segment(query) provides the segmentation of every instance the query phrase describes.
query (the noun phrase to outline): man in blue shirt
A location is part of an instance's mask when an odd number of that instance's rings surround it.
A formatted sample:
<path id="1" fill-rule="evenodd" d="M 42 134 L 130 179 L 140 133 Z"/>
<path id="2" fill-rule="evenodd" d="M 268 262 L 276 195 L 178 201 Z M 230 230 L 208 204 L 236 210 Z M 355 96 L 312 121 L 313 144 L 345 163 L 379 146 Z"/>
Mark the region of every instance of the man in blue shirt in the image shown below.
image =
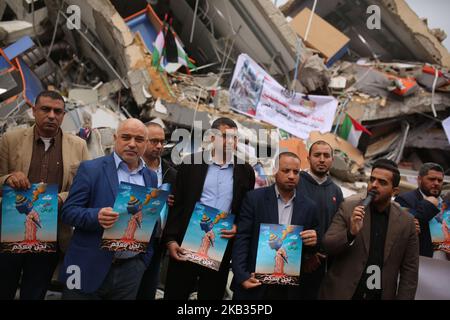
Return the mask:
<path id="1" fill-rule="evenodd" d="M 230 230 L 222 231 L 221 237 L 230 239 L 221 264 L 219 272 L 185 261 L 184 250 L 180 247 L 196 203 L 200 202 L 205 205 L 234 214 L 238 216 L 242 200 L 246 193 L 254 188 L 255 180 L 254 172 L 251 166 L 243 161 L 239 161 L 234 155 L 237 145 L 237 126 L 230 118 L 219 118 L 213 122 L 211 129 L 215 129 L 215 133 L 211 138 L 211 150 L 189 156 L 184 159 L 178 170 L 175 189 L 175 202 L 169 213 L 168 221 L 163 234 L 163 241 L 166 245 L 170 256 L 164 299 L 188 299 L 190 293 L 197 288 L 198 300 L 210 299 L 219 300 L 223 299 L 230 268 L 230 263 L 232 243 L 236 232 L 236 225 Z"/>
<path id="2" fill-rule="evenodd" d="M 121 123 L 115 135 L 115 149 L 113 154 L 90 161 L 82 162 L 69 192 L 69 196 L 62 210 L 62 219 L 65 223 L 74 227 L 74 234 L 65 258 L 60 277 L 66 287 L 63 293 L 63 299 L 112 299 L 116 300 L 129 299 L 135 299 L 142 276 L 152 257 L 152 244 L 148 245 L 147 253 L 139 254 L 129 251 L 113 253 L 100 248 L 103 231 L 112 227 L 118 221 L 118 213 L 114 212 L 113 207 L 120 183 L 125 182 L 143 186 L 157 187 L 157 179 L 156 174 L 146 168 L 142 159 L 146 146 L 148 133 L 146 128 L 142 122 L 136 119 L 128 119 Z"/>

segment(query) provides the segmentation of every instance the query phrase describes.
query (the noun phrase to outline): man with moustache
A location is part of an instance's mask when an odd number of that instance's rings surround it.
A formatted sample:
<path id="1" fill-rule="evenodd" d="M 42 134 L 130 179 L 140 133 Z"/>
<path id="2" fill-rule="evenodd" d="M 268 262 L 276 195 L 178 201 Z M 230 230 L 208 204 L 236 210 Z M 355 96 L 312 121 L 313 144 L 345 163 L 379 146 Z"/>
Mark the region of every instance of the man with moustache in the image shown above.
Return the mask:
<path id="1" fill-rule="evenodd" d="M 232 286 L 234 300 L 271 300 L 275 299 L 286 300 L 303 299 L 304 297 L 301 289 L 303 282 L 301 273 L 299 286 L 265 285 L 255 278 L 255 271 L 260 227 L 261 223 L 304 226 L 303 231 L 299 235 L 303 241 L 302 265 L 306 254 L 314 255 L 317 250 L 317 208 L 314 203 L 297 189 L 300 171 L 300 159 L 294 153 L 285 152 L 280 154 L 277 160 L 275 179 L 276 181 L 274 185 L 249 192 L 244 199 L 238 221 L 238 230 L 233 248 L 232 261 L 234 276 Z"/>
<path id="2" fill-rule="evenodd" d="M 154 171 L 157 175 L 159 188 L 164 184 L 169 184 L 171 189 L 175 186 L 177 172 L 174 166 L 167 160 L 161 158 L 166 142 L 164 129 L 160 124 L 153 122 L 148 122 L 146 125 L 148 132 L 147 146 L 143 158 L 148 168 Z M 137 299 L 142 300 L 154 300 L 159 280 L 161 259 L 166 251 L 164 246 L 161 241 L 161 236 L 165 221 L 160 220 L 158 223 L 154 241 L 154 254 L 149 266 L 145 272 L 141 282 L 138 294 Z M 167 204 L 173 206 L 173 195 L 170 195 Z"/>
<path id="3" fill-rule="evenodd" d="M 129 251 L 121 252 L 110 252 L 100 248 L 103 231 L 112 227 L 117 222 L 119 214 L 112 209 L 118 192 L 119 183 L 124 182 L 147 187 L 157 188 L 157 177 L 155 173 L 146 168 L 142 157 L 145 151 L 148 135 L 147 129 L 143 123 L 136 119 L 127 119 L 120 124 L 114 136 L 115 145 L 113 154 L 82 163 L 75 178 L 62 212 L 62 218 L 64 222 L 74 227 L 74 233 L 61 270 L 60 276 L 61 280 L 66 286 L 63 292 L 63 299 L 72 300 L 128 300 L 135 299 L 142 276 L 149 264 L 153 253 L 153 243 L 149 244 L 146 252 L 141 254 Z M 79 281 L 73 280 L 74 265 L 78 271 Z"/>
<path id="4" fill-rule="evenodd" d="M 7 185 L 17 190 L 24 190 L 30 188 L 32 184 L 41 182 L 58 185 L 58 214 L 67 197 L 69 189 L 80 162 L 89 159 L 89 154 L 85 141 L 73 135 L 62 132 L 61 127 L 65 114 L 65 103 L 63 97 L 55 91 L 43 91 L 36 97 L 36 102 L 32 109 L 36 124 L 29 128 L 22 128 L 9 131 L 2 136 L 0 144 L 0 187 Z M 58 247 L 56 253 L 30 253 L 20 254 L 0 253 L 0 300 L 13 300 L 20 283 L 20 299 L 29 300 L 43 300 L 59 259 L 66 248 L 71 236 L 71 231 L 70 227 L 62 223 L 58 216 Z"/>
<path id="5" fill-rule="evenodd" d="M 163 235 L 163 241 L 167 247 L 170 258 L 165 289 L 165 299 L 187 300 L 190 294 L 197 286 L 198 300 L 221 300 L 224 296 L 230 265 L 232 242 L 236 232 L 236 225 L 230 230 L 222 230 L 220 237 L 230 239 L 225 252 L 219 271 L 211 270 L 185 260 L 184 250 L 180 247 L 189 223 L 195 204 L 199 202 L 209 206 L 238 216 L 242 200 L 248 190 L 253 190 L 255 183 L 255 175 L 252 167 L 234 155 L 237 147 L 237 125 L 230 118 L 219 118 L 214 121 L 211 127 L 212 131 L 211 142 L 212 149 L 186 157 L 178 168 L 175 190 L 175 205 L 170 209 L 167 223 Z"/>
<path id="6" fill-rule="evenodd" d="M 397 203 L 391 201 L 392 196 L 397 193 L 400 179 L 400 174 L 395 162 L 385 159 L 380 159 L 373 164 L 368 189 L 368 193 L 374 192 L 376 194 L 370 204 L 366 207 L 361 205 L 364 197 L 357 195 L 344 200 L 324 237 L 323 246 L 328 254 L 333 257 L 333 262 L 324 279 L 319 295 L 319 299 L 362 300 L 388 300 L 399 299 L 410 300 L 414 299 L 417 287 L 419 256 L 419 245 L 413 217 L 402 209 Z"/>
<path id="7" fill-rule="evenodd" d="M 402 207 L 409 208 L 419 225 L 418 231 L 419 235 L 420 255 L 429 257 L 433 257 L 433 248 L 429 224 L 431 219 L 441 212 L 443 201 L 441 194 L 444 176 L 444 170 L 439 164 L 433 163 L 424 163 L 419 171 L 418 180 L 418 188 L 415 190 L 401 194 L 395 199 Z"/>
<path id="8" fill-rule="evenodd" d="M 334 183 L 329 175 L 329 171 L 333 163 L 333 149 L 327 142 L 320 140 L 315 142 L 310 146 L 308 160 L 310 165 L 309 169 L 300 173 L 300 180 L 298 187 L 299 191 L 312 200 L 316 205 L 318 209 L 316 212 L 318 220 L 318 231 L 319 245 L 333 218 L 343 200 L 343 195 L 340 187 Z M 329 262 L 322 247 L 319 252 L 307 257 L 303 266 L 302 289 L 304 297 L 308 299 L 317 299 L 321 283 L 325 274 Z"/>

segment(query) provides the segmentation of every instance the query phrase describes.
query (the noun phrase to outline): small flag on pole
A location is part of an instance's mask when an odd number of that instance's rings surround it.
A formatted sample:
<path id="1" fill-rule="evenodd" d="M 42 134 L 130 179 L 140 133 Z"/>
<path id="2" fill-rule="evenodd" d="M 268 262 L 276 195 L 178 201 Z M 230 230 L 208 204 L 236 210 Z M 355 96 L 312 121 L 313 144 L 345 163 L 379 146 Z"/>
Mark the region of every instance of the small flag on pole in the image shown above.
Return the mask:
<path id="1" fill-rule="evenodd" d="M 362 125 L 347 114 L 342 125 L 339 132 L 339 136 L 346 140 L 356 148 L 360 150 L 364 154 L 367 149 L 369 139 L 372 134 L 369 130 Z"/>

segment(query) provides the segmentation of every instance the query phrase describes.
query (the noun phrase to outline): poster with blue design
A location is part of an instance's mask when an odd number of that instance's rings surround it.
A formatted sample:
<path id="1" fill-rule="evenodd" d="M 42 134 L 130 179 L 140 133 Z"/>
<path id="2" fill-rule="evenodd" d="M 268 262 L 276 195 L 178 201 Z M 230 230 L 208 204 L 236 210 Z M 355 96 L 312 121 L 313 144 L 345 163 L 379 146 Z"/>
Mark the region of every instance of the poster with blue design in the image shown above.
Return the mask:
<path id="1" fill-rule="evenodd" d="M 272 224 L 261 224 L 259 236 L 255 274 L 255 278 L 264 284 L 293 285 L 298 285 L 300 273 L 302 248 L 302 240 L 299 234 L 303 231 L 303 226 Z"/>
<path id="2" fill-rule="evenodd" d="M 30 189 L 26 190 L 17 190 L 5 185 L 3 187 L 2 212 L 1 220 L 0 241 L 0 252 L 9 253 L 43 253 L 56 252 L 57 244 L 58 210 L 58 185 L 40 183 L 38 184 L 32 184 Z"/>
<path id="3" fill-rule="evenodd" d="M 233 226 L 235 216 L 226 212 L 198 203 L 197 203 L 192 214 L 186 233 L 181 246 L 185 251 L 185 256 L 187 260 L 205 267 L 218 271 L 220 267 L 226 247 L 229 239 L 221 238 L 221 229 L 231 230 Z"/>
<path id="4" fill-rule="evenodd" d="M 431 219 L 429 224 L 433 247 L 434 251 L 443 251 L 450 254 L 450 201 L 443 201 L 441 207 L 441 212 Z"/>
<path id="5" fill-rule="evenodd" d="M 104 231 L 101 248 L 111 251 L 122 251 L 145 252 L 150 241 L 155 225 L 160 218 L 160 214 L 168 198 L 169 192 L 158 189 L 131 184 L 122 182 L 119 186 L 118 194 L 112 211 L 119 213 L 119 218 L 113 227 Z"/>

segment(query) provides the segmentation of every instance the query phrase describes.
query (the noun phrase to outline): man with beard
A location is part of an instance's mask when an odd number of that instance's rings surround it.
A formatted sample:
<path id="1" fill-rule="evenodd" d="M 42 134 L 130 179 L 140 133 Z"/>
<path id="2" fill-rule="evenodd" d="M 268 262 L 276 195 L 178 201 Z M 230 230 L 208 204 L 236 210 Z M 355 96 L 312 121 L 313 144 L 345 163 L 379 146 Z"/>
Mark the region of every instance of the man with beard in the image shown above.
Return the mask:
<path id="1" fill-rule="evenodd" d="M 410 300 L 414 299 L 417 287 L 419 259 L 419 246 L 413 217 L 407 213 L 395 202 L 391 201 L 392 196 L 397 193 L 400 179 L 400 173 L 395 162 L 385 159 L 380 159 L 374 163 L 366 193 L 371 194 L 372 201 L 363 201 L 364 196 L 356 195 L 344 200 L 334 218 L 323 240 L 323 246 L 327 253 L 333 257 L 333 263 L 328 271 L 322 284 L 319 299 L 360 300 Z"/>
<path id="2" fill-rule="evenodd" d="M 420 251 L 420 255 L 429 257 L 433 257 L 433 248 L 429 224 L 430 220 L 435 216 L 440 213 L 443 202 L 443 199 L 440 197 L 443 185 L 444 171 L 440 165 L 435 163 L 424 163 L 419 171 L 418 182 L 418 188 L 415 190 L 401 194 L 395 199 L 402 207 L 409 208 L 411 214 L 413 214 L 420 227 L 419 233 Z"/>
<path id="3" fill-rule="evenodd" d="M 300 181 L 298 185 L 298 190 L 309 198 L 314 201 L 318 209 L 316 212 L 318 223 L 318 231 L 319 245 L 333 218 L 343 200 L 343 195 L 341 189 L 332 180 L 329 175 L 329 171 L 333 163 L 333 149 L 327 142 L 320 140 L 313 143 L 310 148 L 308 158 L 310 165 L 310 169 L 300 172 Z M 306 258 L 303 268 L 302 283 L 301 290 L 305 299 L 317 299 L 321 283 L 326 271 L 327 265 L 330 262 L 325 255 L 322 248 L 320 251 Z"/>
<path id="4" fill-rule="evenodd" d="M 317 208 L 313 202 L 298 190 L 297 185 L 299 181 L 300 167 L 300 160 L 296 154 L 289 152 L 279 154 L 276 167 L 275 182 L 272 186 L 258 189 L 247 194 L 243 201 L 240 217 L 238 219 L 238 229 L 232 255 L 232 262 L 234 277 L 232 282 L 233 300 L 294 300 L 303 299 L 301 288 L 303 284 L 301 271 L 299 286 L 291 286 L 276 284 L 262 284 L 255 276 L 256 262 L 260 228 L 261 223 L 280 224 L 285 226 L 294 225 L 304 226 L 303 230 L 299 235 L 304 245 L 303 256 L 307 254 L 314 255 L 317 250 Z M 280 247 L 271 249 L 277 249 L 277 269 L 281 270 L 284 265 L 282 256 L 287 253 Z"/>

